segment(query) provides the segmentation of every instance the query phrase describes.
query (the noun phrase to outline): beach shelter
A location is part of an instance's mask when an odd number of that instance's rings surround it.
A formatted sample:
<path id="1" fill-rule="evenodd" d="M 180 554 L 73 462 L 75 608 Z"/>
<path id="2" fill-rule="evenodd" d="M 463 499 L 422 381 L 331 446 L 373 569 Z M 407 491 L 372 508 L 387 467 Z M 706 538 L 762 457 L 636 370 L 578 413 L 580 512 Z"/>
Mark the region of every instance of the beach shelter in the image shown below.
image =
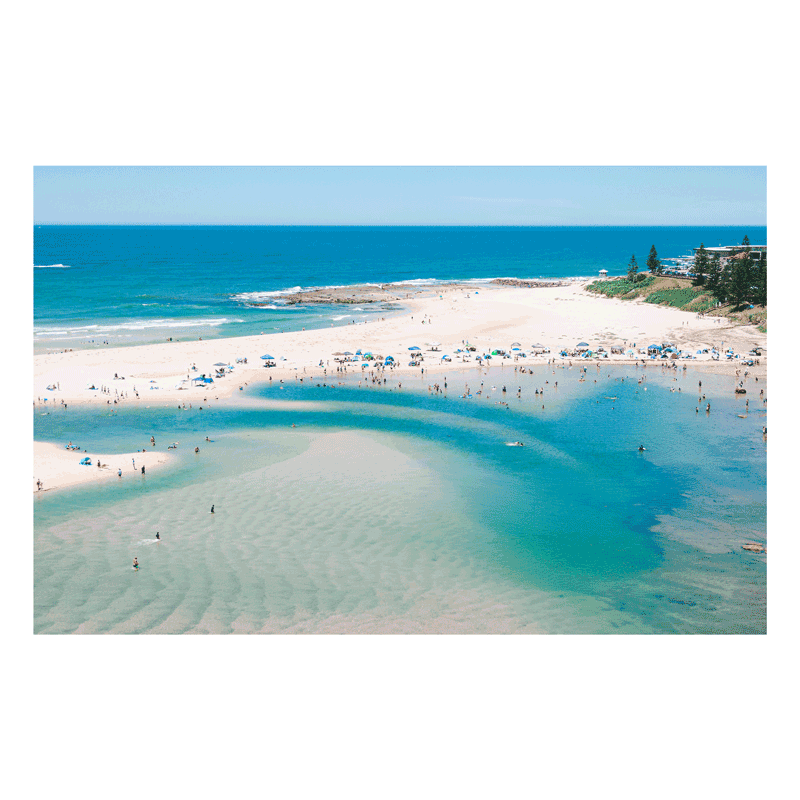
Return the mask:
<path id="1" fill-rule="evenodd" d="M 262 355 L 260 358 L 263 360 L 274 360 L 274 357 L 271 355 L 266 354 L 268 355 Z"/>
<path id="2" fill-rule="evenodd" d="M 580 342 L 576 347 L 577 350 L 588 350 L 590 346 L 588 343 L 584 342 Z"/>
<path id="3" fill-rule="evenodd" d="M 654 344 L 650 344 L 647 348 L 648 353 L 655 352 L 661 352 L 662 349 L 660 345 Z"/>
<path id="4" fill-rule="evenodd" d="M 517 347 L 521 347 L 521 343 L 519 342 L 512 342 L 511 346 L 512 348 Z"/>
<path id="5" fill-rule="evenodd" d="M 416 346 L 412 346 L 407 349 L 410 351 L 420 351 L 421 349 L 420 347 Z"/>
<path id="6" fill-rule="evenodd" d="M 348 356 L 352 356 L 353 354 L 353 353 L 349 351 L 345 351 L 343 354 L 343 355 Z"/>

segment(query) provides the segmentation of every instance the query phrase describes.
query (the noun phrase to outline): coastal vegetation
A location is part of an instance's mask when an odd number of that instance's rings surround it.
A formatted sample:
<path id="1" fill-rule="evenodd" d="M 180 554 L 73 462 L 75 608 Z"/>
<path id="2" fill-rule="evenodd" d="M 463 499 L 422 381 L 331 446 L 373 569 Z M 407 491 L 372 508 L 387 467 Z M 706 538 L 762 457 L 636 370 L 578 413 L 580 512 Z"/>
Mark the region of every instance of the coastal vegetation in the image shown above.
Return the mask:
<path id="1" fill-rule="evenodd" d="M 647 303 L 665 305 L 687 311 L 731 318 L 742 324 L 755 324 L 762 332 L 766 332 L 767 306 L 767 253 L 763 252 L 759 261 L 753 258 L 749 240 L 745 235 L 740 249 L 725 261 L 721 261 L 718 254 L 710 255 L 702 242 L 694 259 L 693 278 L 665 277 L 655 246 L 651 247 L 647 263 L 650 275 L 639 273 L 634 254 L 627 266 L 626 277 L 596 281 L 586 287 L 590 292 L 627 300 L 639 299 Z"/>
<path id="2" fill-rule="evenodd" d="M 587 290 L 593 293 L 625 300 L 635 300 L 656 305 L 663 305 L 690 312 L 716 316 L 724 316 L 743 324 L 757 325 L 762 332 L 766 332 L 767 309 L 765 304 L 747 304 L 744 308 L 733 301 L 720 299 L 706 286 L 694 286 L 690 279 L 650 275 L 638 273 L 633 281 L 625 277 L 595 281 L 587 286 Z"/>

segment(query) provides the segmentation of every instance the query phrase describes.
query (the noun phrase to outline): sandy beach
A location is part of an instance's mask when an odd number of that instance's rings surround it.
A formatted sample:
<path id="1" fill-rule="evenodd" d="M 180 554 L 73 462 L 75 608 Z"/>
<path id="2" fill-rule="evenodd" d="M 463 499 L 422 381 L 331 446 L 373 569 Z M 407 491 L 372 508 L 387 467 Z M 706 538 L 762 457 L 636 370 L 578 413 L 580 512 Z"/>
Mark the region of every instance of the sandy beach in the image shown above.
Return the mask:
<path id="1" fill-rule="evenodd" d="M 50 443 L 34 442 L 34 492 L 44 492 L 73 485 L 91 482 L 129 479 L 148 474 L 147 470 L 166 464 L 170 456 L 162 452 L 151 451 L 120 454 L 101 454 L 80 449 L 73 450 Z M 86 458 L 90 458 L 91 464 L 86 466 L 79 463 Z M 37 486 L 36 480 L 41 481 L 41 487 Z M 142 466 L 146 470 L 142 474 Z"/>
<path id="2" fill-rule="evenodd" d="M 34 356 L 34 406 L 83 404 L 114 405 L 135 403 L 139 406 L 176 403 L 197 406 L 234 395 L 252 382 L 336 375 L 336 353 L 363 351 L 395 358 L 394 375 L 419 374 L 420 367 L 437 372 L 477 366 L 473 356 L 498 348 L 507 350 L 518 341 L 526 355 L 502 362 L 519 366 L 544 364 L 564 349 L 572 351 L 580 341 L 593 348 L 619 346 L 639 348 L 668 341 L 687 352 L 728 346 L 743 357 L 755 346 L 766 348 L 766 335 L 751 326 L 734 326 L 723 318 L 707 317 L 636 301 L 622 301 L 593 295 L 584 290 L 585 284 L 574 283 L 556 286 L 483 286 L 455 285 L 419 292 L 402 301 L 404 312 L 358 325 L 227 339 L 177 341 L 133 347 L 63 352 Z M 74 452 L 37 444 L 34 454 L 34 480 L 43 480 L 46 490 L 117 474 L 117 466 L 130 469 L 132 453 L 122 456 L 87 455 L 109 465 L 108 470 L 80 466 Z M 680 364 L 699 369 L 734 373 L 741 360 L 715 362 L 706 354 Z M 184 383 L 202 375 L 215 376 L 216 364 L 232 364 L 234 371 L 201 387 Z M 610 354 L 602 363 L 634 363 L 638 355 Z M 477 351 L 468 362 L 454 352 L 469 342 Z M 421 366 L 408 366 L 410 347 L 420 347 Z M 146 453 L 148 468 L 162 462 L 165 454 Z M 766 376 L 766 358 L 763 354 L 752 373 Z M 261 355 L 274 355 L 276 367 L 265 369 Z M 348 374 L 361 372 L 360 364 L 347 363 Z M 544 345 L 550 352 L 532 354 L 532 345 Z M 501 361 L 496 358 L 485 364 L 494 369 Z M 446 353 L 452 361 L 441 360 Z"/>

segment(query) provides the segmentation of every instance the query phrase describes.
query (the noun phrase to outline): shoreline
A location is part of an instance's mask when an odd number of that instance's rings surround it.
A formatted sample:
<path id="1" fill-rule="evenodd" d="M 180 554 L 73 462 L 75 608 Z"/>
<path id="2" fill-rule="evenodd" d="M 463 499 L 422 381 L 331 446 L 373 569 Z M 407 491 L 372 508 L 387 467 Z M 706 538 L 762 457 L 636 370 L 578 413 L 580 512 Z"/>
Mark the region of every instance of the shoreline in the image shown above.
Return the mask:
<path id="1" fill-rule="evenodd" d="M 393 356 L 399 365 L 383 372 L 384 376 L 427 378 L 480 367 L 489 375 L 515 367 L 544 368 L 552 358 L 556 364 L 619 366 L 623 365 L 659 368 L 667 362 L 623 354 L 601 358 L 559 357 L 562 347 L 571 351 L 583 340 L 593 348 L 626 344 L 637 348 L 668 341 L 689 352 L 724 344 L 743 356 L 755 345 L 766 349 L 767 335 L 750 326 L 731 325 L 723 318 L 702 317 L 677 309 L 602 297 L 584 291 L 585 282 L 559 286 L 457 285 L 436 288 L 403 300 L 405 311 L 359 324 L 283 333 L 62 352 L 34 356 L 34 409 L 41 413 L 52 407 L 133 405 L 143 407 L 173 404 L 198 407 L 237 396 L 247 385 L 303 379 L 330 382 L 368 376 L 378 365 L 337 361 L 336 353 L 361 351 Z M 75 461 L 67 485 L 99 479 L 106 471 L 77 466 L 79 459 L 73 451 L 61 451 L 50 467 L 38 442 L 34 449 L 34 477 L 43 480 L 47 489 L 56 488 L 45 475 L 56 474 L 55 465 Z M 745 358 L 716 362 L 706 356 L 672 362 L 699 372 L 735 375 Z M 474 356 L 497 348 L 509 351 L 512 342 L 520 342 L 527 357 L 494 358 L 480 366 Z M 201 375 L 215 375 L 216 364 L 232 364 L 234 371 L 202 387 L 176 388 Z M 124 471 L 136 454 L 99 457 L 112 468 L 115 479 L 118 460 Z M 761 355 L 757 366 L 745 367 L 760 380 L 766 379 L 767 356 Z M 468 361 L 455 352 L 467 342 L 477 348 Z M 531 354 L 533 344 L 547 345 L 550 353 Z M 276 367 L 264 368 L 263 354 L 274 356 Z M 414 352 L 424 357 L 419 365 L 408 366 Z M 157 466 L 168 459 L 161 453 L 163 460 L 143 461 L 146 467 Z"/>
<path id="2" fill-rule="evenodd" d="M 74 486 L 107 480 L 124 480 L 133 477 L 143 477 L 140 467 L 145 467 L 144 478 L 150 469 L 165 466 L 171 459 L 171 455 L 153 451 L 116 454 L 103 454 L 81 450 L 69 450 L 64 447 L 48 442 L 34 441 L 34 482 L 33 489 L 34 495 Z M 88 456 L 92 463 L 88 466 L 81 465 L 80 460 Z M 42 489 L 37 488 L 37 479 L 43 483 Z M 99 459 L 101 467 L 96 466 Z M 122 477 L 117 473 L 122 470 Z"/>

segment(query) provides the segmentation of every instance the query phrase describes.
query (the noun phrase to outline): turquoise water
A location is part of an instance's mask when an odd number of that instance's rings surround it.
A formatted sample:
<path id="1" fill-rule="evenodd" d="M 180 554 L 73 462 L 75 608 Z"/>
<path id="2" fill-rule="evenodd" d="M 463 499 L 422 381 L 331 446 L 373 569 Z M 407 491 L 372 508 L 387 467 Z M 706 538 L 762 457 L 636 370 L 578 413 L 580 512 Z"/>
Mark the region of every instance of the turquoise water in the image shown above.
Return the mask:
<path id="1" fill-rule="evenodd" d="M 181 442 L 174 464 L 143 476 L 127 470 L 122 480 L 35 497 L 34 628 L 37 633 L 90 632 L 371 632 L 766 633 L 766 557 L 740 550 L 743 541 L 766 541 L 766 444 L 760 432 L 766 420 L 751 391 L 752 412 L 743 419 L 744 401 L 733 394 L 732 378 L 700 375 L 712 412 L 696 414 L 698 374 L 648 369 L 642 385 L 634 368 L 589 368 L 583 383 L 578 368 L 540 368 L 532 375 L 514 373 L 512 368 L 449 373 L 447 395 L 428 393 L 427 386 L 444 378 L 389 380 L 384 388 L 351 380 L 344 387 L 294 383 L 254 389 L 241 398 L 243 407 L 222 401 L 204 409 L 58 409 L 34 416 L 35 438 L 58 442 L 71 439 L 90 451 L 126 453 L 146 446 L 154 434 L 161 450 L 170 441 Z M 474 399 L 458 398 L 468 383 Z M 135 555 L 142 566 L 137 573 L 130 566 Z"/>
<path id="2" fill-rule="evenodd" d="M 451 280 L 483 282 L 497 277 L 552 278 L 595 276 L 604 268 L 611 275 L 624 274 L 632 252 L 643 267 L 652 244 L 663 258 L 682 256 L 698 245 L 737 244 L 746 233 L 753 244 L 766 244 L 766 228 L 666 227 L 304 227 L 38 226 L 34 227 L 34 350 L 134 345 L 176 339 L 228 337 L 341 325 L 393 312 L 391 305 L 379 304 L 356 307 L 285 305 L 282 298 L 288 290 L 367 283 L 430 282 Z"/>

